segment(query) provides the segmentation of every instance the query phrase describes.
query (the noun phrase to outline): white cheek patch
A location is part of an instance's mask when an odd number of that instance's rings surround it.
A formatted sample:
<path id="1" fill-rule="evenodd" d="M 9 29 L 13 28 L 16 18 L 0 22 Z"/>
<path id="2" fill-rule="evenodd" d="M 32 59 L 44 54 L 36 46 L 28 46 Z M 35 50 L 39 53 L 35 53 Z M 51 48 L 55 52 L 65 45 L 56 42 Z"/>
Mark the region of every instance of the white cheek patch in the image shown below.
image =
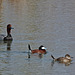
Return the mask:
<path id="1" fill-rule="evenodd" d="M 66 57 L 68 59 L 72 59 L 70 57 Z"/>
<path id="2" fill-rule="evenodd" d="M 42 49 L 47 49 L 44 47 L 42 47 Z"/>

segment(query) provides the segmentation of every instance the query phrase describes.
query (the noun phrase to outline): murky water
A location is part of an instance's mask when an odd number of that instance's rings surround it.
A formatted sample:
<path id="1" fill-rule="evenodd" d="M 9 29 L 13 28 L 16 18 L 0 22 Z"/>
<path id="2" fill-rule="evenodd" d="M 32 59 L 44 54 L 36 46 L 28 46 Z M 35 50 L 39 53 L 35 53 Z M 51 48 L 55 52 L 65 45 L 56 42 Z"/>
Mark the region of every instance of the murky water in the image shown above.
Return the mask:
<path id="1" fill-rule="evenodd" d="M 75 75 L 75 0 L 0 0 L 0 33 L 6 34 L 6 27 L 8 23 L 12 24 L 12 27 L 14 27 L 14 30 L 12 30 L 12 35 L 14 40 L 11 42 L 3 43 L 5 42 L 0 42 L 0 75 Z M 74 57 L 72 62 L 73 63 L 68 66 L 63 65 L 65 64 L 60 64 L 56 62 L 54 63 L 52 63 L 51 53 L 52 54 L 56 57 L 63 56 L 67 53 Z M 31 57 L 32 58 L 28 59 L 28 49 L 27 45 L 30 44 L 33 49 L 37 48 L 41 45 L 43 45 L 47 48 L 47 52 L 48 52 L 46 55 L 42 55 L 41 57 L 35 54 L 36 55 L 31 55 Z"/>

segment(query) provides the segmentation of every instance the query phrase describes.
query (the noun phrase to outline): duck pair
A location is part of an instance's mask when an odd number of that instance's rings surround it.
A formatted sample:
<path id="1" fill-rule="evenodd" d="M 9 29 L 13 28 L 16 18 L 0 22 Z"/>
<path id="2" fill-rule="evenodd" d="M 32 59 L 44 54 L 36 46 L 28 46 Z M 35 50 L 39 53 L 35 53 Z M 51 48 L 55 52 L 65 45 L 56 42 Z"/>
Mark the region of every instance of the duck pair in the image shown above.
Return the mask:
<path id="1" fill-rule="evenodd" d="M 72 60 L 71 61 L 71 56 L 68 54 L 66 54 L 65 57 L 63 57 L 55 58 L 52 54 L 51 57 L 52 57 L 54 61 L 58 61 L 60 63 L 66 63 L 64 64 L 71 62 Z M 30 53 L 34 54 L 35 53 L 42 54 L 46 54 L 47 53 L 46 48 L 42 45 L 38 48 L 40 49 L 36 49 L 32 50 L 30 46 L 31 45 L 28 45 L 29 51 Z"/>

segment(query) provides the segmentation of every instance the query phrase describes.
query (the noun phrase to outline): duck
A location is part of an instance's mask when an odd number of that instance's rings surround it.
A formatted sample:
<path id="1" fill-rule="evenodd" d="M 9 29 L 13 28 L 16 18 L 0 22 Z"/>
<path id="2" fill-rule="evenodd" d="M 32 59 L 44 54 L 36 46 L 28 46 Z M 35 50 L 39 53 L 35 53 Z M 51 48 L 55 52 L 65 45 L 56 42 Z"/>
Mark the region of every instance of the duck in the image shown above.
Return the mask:
<path id="1" fill-rule="evenodd" d="M 11 35 L 11 29 L 15 29 L 11 27 L 13 26 L 10 24 L 8 24 L 7 27 L 7 36 L 6 36 L 2 34 L 0 36 L 0 41 L 12 41 L 13 39 Z"/>
<path id="2" fill-rule="evenodd" d="M 60 63 L 65 63 L 63 64 L 70 63 L 72 61 L 71 58 L 72 57 L 68 54 L 66 54 L 65 57 L 61 57 L 55 58 L 52 54 L 51 57 L 52 57 L 54 61 L 58 61 Z"/>
<path id="3" fill-rule="evenodd" d="M 29 52 L 33 54 L 35 53 L 42 54 L 46 54 L 47 53 L 46 48 L 42 45 L 37 49 L 32 50 L 30 46 L 30 44 L 28 44 Z"/>

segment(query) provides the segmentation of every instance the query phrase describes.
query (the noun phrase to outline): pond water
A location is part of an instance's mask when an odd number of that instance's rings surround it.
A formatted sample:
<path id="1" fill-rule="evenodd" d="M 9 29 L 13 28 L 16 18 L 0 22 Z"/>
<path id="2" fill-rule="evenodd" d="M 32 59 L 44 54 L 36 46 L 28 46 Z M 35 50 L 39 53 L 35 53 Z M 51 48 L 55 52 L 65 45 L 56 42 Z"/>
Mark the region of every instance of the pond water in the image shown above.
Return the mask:
<path id="1" fill-rule="evenodd" d="M 0 42 L 0 75 L 75 75 L 75 0 L 0 0 L 0 34 L 5 34 L 6 36 L 6 28 L 7 24 L 11 23 L 13 28 L 14 26 L 14 28 L 12 31 L 13 40 L 14 41 L 5 43 L 1 41 Z M 54 64 L 52 61 L 51 54 L 53 54 L 56 58 L 60 56 L 63 56 L 68 53 L 73 57 L 74 57 L 72 63 L 72 64 L 66 66 L 65 64 L 60 64 L 56 62 Z M 37 54 L 31 54 L 30 60 L 28 57 L 28 44 L 30 44 L 32 49 L 38 48 L 40 45 L 44 45 L 47 49 L 47 54 L 40 56 Z"/>

